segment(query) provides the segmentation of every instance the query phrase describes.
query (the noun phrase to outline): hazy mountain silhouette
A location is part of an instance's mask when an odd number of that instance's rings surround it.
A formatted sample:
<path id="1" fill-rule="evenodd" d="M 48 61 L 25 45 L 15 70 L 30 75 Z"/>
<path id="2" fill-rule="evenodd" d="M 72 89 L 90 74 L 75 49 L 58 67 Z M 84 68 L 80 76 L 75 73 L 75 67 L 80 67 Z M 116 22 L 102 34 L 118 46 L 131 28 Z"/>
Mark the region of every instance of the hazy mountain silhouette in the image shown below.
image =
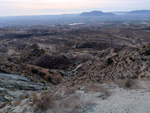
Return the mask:
<path id="1" fill-rule="evenodd" d="M 134 15 L 132 14 L 137 15 L 145 15 L 150 14 L 150 10 L 137 10 L 129 12 L 126 14 L 131 14 Z"/>
<path id="2" fill-rule="evenodd" d="M 91 12 L 84 12 L 79 15 L 82 16 L 114 16 L 116 14 L 110 13 L 105 13 L 101 11 L 93 11 Z"/>

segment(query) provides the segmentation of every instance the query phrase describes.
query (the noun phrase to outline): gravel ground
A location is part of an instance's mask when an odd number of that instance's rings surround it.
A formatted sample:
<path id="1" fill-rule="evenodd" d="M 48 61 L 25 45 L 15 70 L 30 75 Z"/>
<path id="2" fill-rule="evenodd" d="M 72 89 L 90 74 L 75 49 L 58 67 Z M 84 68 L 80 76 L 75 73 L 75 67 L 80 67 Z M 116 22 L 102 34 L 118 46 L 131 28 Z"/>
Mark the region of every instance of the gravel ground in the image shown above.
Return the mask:
<path id="1" fill-rule="evenodd" d="M 78 110 L 74 113 L 150 113 L 150 81 L 138 81 L 139 86 L 140 85 L 139 89 L 133 90 L 121 88 L 114 84 L 115 83 L 103 84 L 103 88 L 104 86 L 110 94 L 108 97 L 104 98 L 104 92 L 94 92 L 88 91 L 90 92 L 85 92 L 85 87 L 83 86 L 79 87 L 79 91 L 78 89 L 75 93 L 79 95 L 80 97 L 80 98 L 85 105 L 85 107 L 79 112 Z M 30 106 L 28 106 L 30 102 L 27 98 L 27 100 L 25 99 L 26 100 L 22 100 L 20 105 L 17 106 L 7 105 L 5 108 L 1 109 L 4 113 L 8 113 L 3 110 L 9 111 L 12 113 L 22 113 L 24 108 L 28 108 L 26 113 L 34 113 L 33 110 L 34 109 Z M 10 80 L 14 80 L 15 77 L 17 77 L 17 75 L 13 75 L 12 77 L 8 77 Z M 21 81 L 22 81 L 22 78 L 16 80 Z M 9 82 L 6 83 L 13 83 L 7 79 Z M 7 78 L 7 75 L 5 75 L 5 79 Z M 35 86 L 35 84 L 31 84 L 33 86 Z M 45 113 L 50 113 L 48 112 L 42 112 Z M 61 112 L 55 112 L 58 113 L 63 113 Z M 23 83 L 24 81 L 26 79 L 23 79 Z M 67 113 L 71 113 L 69 112 L 64 112 Z M 1 77 L 3 77 L 2 74 Z M 100 84 L 99 84 L 100 86 L 102 85 Z M 72 101 L 74 101 L 73 98 Z M 25 103 L 28 102 L 28 104 Z M 21 106 L 22 103 L 23 106 Z M 102 87 L 97 87 L 100 88 Z M 25 86 L 28 86 L 29 84 L 28 85 Z"/>
<path id="2" fill-rule="evenodd" d="M 95 105 L 91 107 L 87 110 L 86 109 L 85 113 L 150 113 L 150 92 L 145 90 L 129 90 L 121 88 L 115 85 L 113 85 L 113 89 L 111 84 L 111 89 L 112 95 L 106 99 L 104 99 L 98 98 L 96 94 L 89 93 L 89 97 L 94 97 L 96 105 Z"/>

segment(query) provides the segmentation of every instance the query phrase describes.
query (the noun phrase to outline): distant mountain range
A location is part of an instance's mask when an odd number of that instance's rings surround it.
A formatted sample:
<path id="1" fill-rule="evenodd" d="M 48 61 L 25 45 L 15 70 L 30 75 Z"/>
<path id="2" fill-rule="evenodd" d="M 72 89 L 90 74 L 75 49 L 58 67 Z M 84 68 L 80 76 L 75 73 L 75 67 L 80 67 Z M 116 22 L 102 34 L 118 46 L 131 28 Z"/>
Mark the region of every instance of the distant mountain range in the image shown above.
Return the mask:
<path id="1" fill-rule="evenodd" d="M 150 10 L 137 10 L 129 12 L 126 14 L 134 15 L 132 14 L 137 15 L 148 15 L 149 14 L 150 16 Z"/>
<path id="2" fill-rule="evenodd" d="M 150 10 L 137 10 L 133 11 L 127 11 L 109 12 L 96 11 L 86 12 L 73 14 L 69 14 L 51 15 L 35 15 L 17 16 L 8 16 L 4 17 L 0 16 L 0 27 L 8 26 L 25 25 L 47 25 L 48 22 L 50 24 L 48 25 L 61 24 L 68 24 L 68 25 L 76 23 L 85 23 L 93 21 L 128 21 L 142 20 L 146 20 L 146 19 L 150 20 Z"/>
<path id="3" fill-rule="evenodd" d="M 91 12 L 84 12 L 79 15 L 82 16 L 114 16 L 116 14 L 110 13 L 105 13 L 101 11 L 93 11 Z"/>
<path id="4" fill-rule="evenodd" d="M 93 16 L 108 16 L 121 15 L 127 15 L 125 14 L 130 15 L 149 15 L 150 17 L 150 10 L 134 10 L 136 11 L 124 12 L 106 12 L 98 11 L 84 12 L 79 15 L 80 16 L 90 16 L 88 17 Z"/>

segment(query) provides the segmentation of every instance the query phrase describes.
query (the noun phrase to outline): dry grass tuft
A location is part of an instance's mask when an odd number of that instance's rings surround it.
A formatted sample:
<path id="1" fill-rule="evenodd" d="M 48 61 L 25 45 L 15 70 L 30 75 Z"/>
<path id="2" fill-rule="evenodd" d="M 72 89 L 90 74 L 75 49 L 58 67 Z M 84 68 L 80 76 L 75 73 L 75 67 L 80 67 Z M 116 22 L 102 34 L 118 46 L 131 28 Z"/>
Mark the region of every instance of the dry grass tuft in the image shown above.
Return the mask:
<path id="1" fill-rule="evenodd" d="M 80 101 L 75 101 L 72 106 L 74 109 L 78 109 L 82 108 L 82 102 Z"/>
<path id="2" fill-rule="evenodd" d="M 59 107 L 62 107 L 64 109 L 68 108 L 73 109 L 78 109 L 82 108 L 82 102 L 83 104 L 82 100 L 81 100 L 79 95 L 78 94 L 74 94 L 62 100 Z"/>
<path id="3" fill-rule="evenodd" d="M 107 99 L 111 94 L 111 93 L 108 89 L 103 86 L 99 84 L 90 84 L 92 85 L 87 85 L 84 90 L 86 92 L 84 93 L 93 92 L 101 92 L 102 94 L 98 97 L 101 97 L 103 99 Z"/>
<path id="4" fill-rule="evenodd" d="M 93 92 L 102 92 L 106 89 L 102 86 L 97 84 L 89 84 L 91 85 L 86 85 L 84 91 L 86 92 L 84 93 Z"/>
<path id="5" fill-rule="evenodd" d="M 4 103 L 0 105 L 0 109 L 5 107 L 8 103 L 9 102 L 4 102 Z"/>
<path id="6" fill-rule="evenodd" d="M 45 93 L 47 94 L 42 94 L 41 97 L 37 98 L 35 95 L 34 99 L 33 103 L 34 101 L 35 111 L 46 111 L 46 110 L 55 108 L 56 103 L 54 101 L 52 98 L 52 95 Z"/>
<path id="7" fill-rule="evenodd" d="M 17 106 L 20 105 L 21 101 L 22 100 L 17 100 L 12 103 L 13 106 Z"/>
<path id="8" fill-rule="evenodd" d="M 32 93 L 31 97 L 32 95 L 32 101 L 33 105 L 36 104 L 37 100 L 38 102 L 38 97 L 35 92 L 33 93 Z"/>
<path id="9" fill-rule="evenodd" d="M 91 99 L 87 100 L 86 105 L 89 106 L 96 104 L 93 99 L 94 98 L 89 98 Z"/>
<path id="10" fill-rule="evenodd" d="M 61 100 L 63 98 L 60 92 L 55 92 L 53 96 L 53 99 L 57 101 L 57 100 Z"/>
<path id="11" fill-rule="evenodd" d="M 102 92 L 102 95 L 98 96 L 98 98 L 106 99 L 111 96 L 111 92 L 108 91 L 108 90 L 104 90 L 106 91 Z"/>
<path id="12" fill-rule="evenodd" d="M 99 84 L 89 84 L 91 85 L 86 85 L 84 91 L 86 92 L 84 93 L 93 92 L 106 92 L 107 89 L 103 86 Z"/>
<path id="13" fill-rule="evenodd" d="M 64 89 L 65 95 L 69 95 L 74 94 L 77 89 L 76 87 L 69 87 L 71 88 L 66 88 Z"/>
<path id="14" fill-rule="evenodd" d="M 30 97 L 28 96 L 30 95 L 26 94 L 22 96 L 21 99 L 26 99 Z"/>
<path id="15" fill-rule="evenodd" d="M 118 79 L 114 80 L 114 83 L 118 85 L 120 87 L 130 89 L 140 89 L 141 88 L 137 81 L 138 80 L 129 79 L 125 80 Z"/>

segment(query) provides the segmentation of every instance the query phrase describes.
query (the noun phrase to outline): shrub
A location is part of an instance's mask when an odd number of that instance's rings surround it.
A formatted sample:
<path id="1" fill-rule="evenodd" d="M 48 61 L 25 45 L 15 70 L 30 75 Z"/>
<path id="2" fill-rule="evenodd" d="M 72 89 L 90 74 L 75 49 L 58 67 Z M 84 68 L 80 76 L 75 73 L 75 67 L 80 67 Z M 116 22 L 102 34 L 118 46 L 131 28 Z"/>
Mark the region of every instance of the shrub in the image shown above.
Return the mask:
<path id="1" fill-rule="evenodd" d="M 47 75 L 43 72 L 39 72 L 39 74 L 41 77 Z"/>
<path id="2" fill-rule="evenodd" d="M 40 98 L 34 100 L 37 100 L 33 102 L 35 103 L 35 111 L 42 111 L 40 112 L 45 111 L 47 111 L 45 110 L 51 109 L 55 107 L 55 103 L 53 99 L 52 100 L 52 95 L 48 94 L 42 94 Z"/>
<path id="3" fill-rule="evenodd" d="M 131 56 L 129 59 L 134 62 L 135 62 L 135 58 L 134 60 Z"/>
<path id="4" fill-rule="evenodd" d="M 38 74 L 39 71 L 36 69 L 32 68 L 32 73 L 37 74 Z"/>
<path id="5" fill-rule="evenodd" d="M 118 85 L 120 87 L 126 88 L 129 89 L 136 89 L 140 88 L 140 87 L 137 82 L 136 80 L 130 79 L 124 80 L 116 79 L 118 80 L 114 80 L 114 83 Z"/>
<path id="6" fill-rule="evenodd" d="M 43 49 L 36 49 L 32 52 L 34 52 L 34 56 L 37 56 L 38 57 L 44 54 L 45 52 L 45 50 Z"/>
<path id="7" fill-rule="evenodd" d="M 47 76 L 47 79 L 50 83 L 52 80 L 53 79 L 49 76 Z"/>
<path id="8" fill-rule="evenodd" d="M 150 50 L 146 50 L 142 53 L 146 56 L 149 56 L 150 54 Z"/>
<path id="9" fill-rule="evenodd" d="M 110 58 L 107 59 L 107 64 L 109 65 L 113 63 L 113 60 Z"/>
<path id="10" fill-rule="evenodd" d="M 125 87 L 127 88 L 131 88 L 132 86 L 132 81 L 131 80 L 127 80 L 125 83 Z"/>
<path id="11" fill-rule="evenodd" d="M 108 89 L 103 86 L 99 85 L 92 84 L 90 85 L 85 87 L 85 92 L 98 92 L 103 93 L 99 96 L 97 96 L 103 98 L 101 99 L 105 99 L 108 98 L 111 94 L 109 90 L 108 92 Z"/>
<path id="12" fill-rule="evenodd" d="M 63 98 L 60 92 L 55 92 L 53 96 L 53 99 L 56 100 L 61 100 Z"/>
<path id="13" fill-rule="evenodd" d="M 62 100 L 60 106 L 61 107 L 64 109 L 69 108 L 72 110 L 82 108 L 83 104 L 83 102 L 81 100 L 79 95 L 78 94 L 74 94 Z"/>
<path id="14" fill-rule="evenodd" d="M 33 106 L 38 100 L 38 95 L 37 97 L 36 93 L 32 93 L 32 98 Z"/>
<path id="15" fill-rule="evenodd" d="M 71 87 L 73 88 L 66 88 L 65 91 L 65 95 L 69 95 L 74 94 L 77 89 L 78 88 Z"/>
<path id="16" fill-rule="evenodd" d="M 104 87 L 100 86 L 101 85 L 89 84 L 91 85 L 87 85 L 84 90 L 86 92 L 84 93 L 93 92 L 100 92 L 104 90 Z"/>
<path id="17" fill-rule="evenodd" d="M 13 102 L 13 106 L 18 106 L 21 102 L 21 100 L 17 100 Z"/>

